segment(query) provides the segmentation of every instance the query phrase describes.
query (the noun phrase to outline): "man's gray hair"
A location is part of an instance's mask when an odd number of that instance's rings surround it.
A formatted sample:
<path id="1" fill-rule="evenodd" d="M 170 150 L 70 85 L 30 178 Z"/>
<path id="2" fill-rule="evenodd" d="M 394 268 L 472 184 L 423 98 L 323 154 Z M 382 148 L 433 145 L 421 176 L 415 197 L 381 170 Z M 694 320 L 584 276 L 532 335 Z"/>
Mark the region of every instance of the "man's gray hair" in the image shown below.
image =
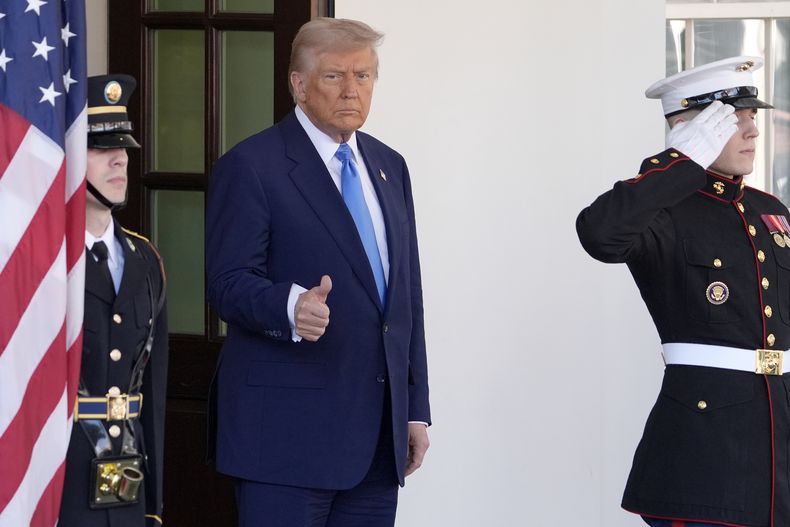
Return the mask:
<path id="1" fill-rule="evenodd" d="M 376 50 L 384 35 L 362 22 L 348 19 L 316 18 L 304 24 L 299 30 L 293 41 L 289 69 L 289 79 L 292 72 L 307 73 L 313 68 L 316 57 L 322 52 L 336 52 L 353 51 L 370 47 L 376 59 L 376 69 L 373 76 L 378 76 L 378 61 Z M 293 89 L 289 83 L 289 88 L 293 96 Z"/>

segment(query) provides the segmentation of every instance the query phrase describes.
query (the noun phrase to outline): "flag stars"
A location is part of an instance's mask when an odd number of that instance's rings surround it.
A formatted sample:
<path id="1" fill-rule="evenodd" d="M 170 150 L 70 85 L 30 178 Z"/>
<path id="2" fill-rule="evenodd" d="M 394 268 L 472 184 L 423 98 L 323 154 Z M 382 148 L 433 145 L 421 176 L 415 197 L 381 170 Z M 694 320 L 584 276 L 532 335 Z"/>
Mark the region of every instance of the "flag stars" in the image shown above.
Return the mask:
<path id="1" fill-rule="evenodd" d="M 40 6 L 47 4 L 47 1 L 41 0 L 27 0 L 28 5 L 24 13 L 31 11 L 35 11 L 40 17 Z"/>
<path id="2" fill-rule="evenodd" d="M 0 53 L 0 69 L 1 67 L 4 72 L 6 72 L 6 65 L 10 62 L 14 60 L 12 57 L 8 57 L 4 48 Z"/>
<path id="3" fill-rule="evenodd" d="M 48 45 L 46 37 L 43 37 L 42 41 L 38 43 L 34 41 L 31 43 L 36 47 L 36 52 L 32 56 L 34 59 L 37 55 L 43 57 L 45 61 L 48 61 L 48 53 L 56 48 Z"/>
<path id="4" fill-rule="evenodd" d="M 69 89 L 71 84 L 74 84 L 78 82 L 71 77 L 71 70 L 69 69 L 63 76 L 63 82 L 66 93 L 69 93 Z"/>
<path id="5" fill-rule="evenodd" d="M 45 101 L 49 102 L 54 108 L 55 104 L 55 98 L 63 94 L 61 92 L 57 92 L 54 88 L 54 82 L 49 84 L 48 88 L 39 87 L 42 93 L 42 97 L 39 102 L 43 102 Z"/>
<path id="6" fill-rule="evenodd" d="M 6 16 L 5 13 L 0 12 L 0 20 L 4 18 Z"/>
<path id="7" fill-rule="evenodd" d="M 69 25 L 70 27 L 70 23 L 67 23 L 65 27 L 61 29 L 61 37 L 64 42 L 65 46 L 68 47 L 69 41 L 69 39 L 76 36 L 76 34 L 70 32 Z"/>

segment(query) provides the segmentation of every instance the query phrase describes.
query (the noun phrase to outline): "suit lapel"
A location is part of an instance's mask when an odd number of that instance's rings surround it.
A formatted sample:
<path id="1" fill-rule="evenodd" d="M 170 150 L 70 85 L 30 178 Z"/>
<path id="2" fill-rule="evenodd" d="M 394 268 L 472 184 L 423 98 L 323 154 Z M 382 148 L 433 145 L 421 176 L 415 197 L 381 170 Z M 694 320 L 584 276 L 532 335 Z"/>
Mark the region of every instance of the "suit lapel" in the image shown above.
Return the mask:
<path id="1" fill-rule="evenodd" d="M 384 173 L 382 160 L 374 148 L 370 147 L 366 135 L 357 132 L 357 144 L 365 162 L 371 180 L 377 195 L 384 219 L 387 237 L 387 245 L 389 265 L 389 272 L 387 288 L 388 292 L 393 290 L 397 286 L 396 279 L 398 275 L 399 254 L 401 250 L 400 243 L 402 238 L 396 212 L 396 202 L 392 192 L 397 192 L 396 187 L 382 176 Z"/>
<path id="2" fill-rule="evenodd" d="M 381 310 L 382 308 L 372 271 L 354 222 L 326 167 L 306 133 L 292 111 L 280 124 L 286 147 L 286 154 L 295 164 L 289 175 L 300 192 L 330 233 L 371 299 Z"/>
<path id="3" fill-rule="evenodd" d="M 124 267 L 120 286 L 117 298 L 119 305 L 125 302 L 131 301 L 140 290 L 141 285 L 145 283 L 146 265 L 141 254 L 137 250 L 134 244 L 122 230 L 118 222 L 115 222 L 115 234 L 121 244 L 124 254 Z"/>
<path id="4" fill-rule="evenodd" d="M 98 263 L 86 246 L 85 267 L 86 274 L 85 283 L 86 291 L 102 300 L 108 304 L 112 304 L 115 299 L 115 292 L 112 285 L 107 282 L 103 275 Z"/>

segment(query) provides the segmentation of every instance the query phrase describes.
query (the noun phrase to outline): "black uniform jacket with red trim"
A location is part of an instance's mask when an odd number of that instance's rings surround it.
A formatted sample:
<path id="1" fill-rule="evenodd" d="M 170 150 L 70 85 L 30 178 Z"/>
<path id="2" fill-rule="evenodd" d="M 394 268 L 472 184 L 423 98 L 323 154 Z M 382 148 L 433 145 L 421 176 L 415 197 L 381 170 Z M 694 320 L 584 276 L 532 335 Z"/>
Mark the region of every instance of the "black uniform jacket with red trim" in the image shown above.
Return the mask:
<path id="1" fill-rule="evenodd" d="M 165 285 L 158 255 L 150 242 L 137 235 L 123 231 L 116 220 L 115 235 L 123 249 L 125 265 L 117 297 L 102 278 L 100 269 L 90 253 L 86 254 L 86 270 L 83 351 L 81 366 L 81 379 L 92 397 L 104 397 L 112 387 L 118 387 L 121 393 L 128 393 L 133 365 L 146 341 L 151 323 L 155 323 L 153 347 L 144 375 L 141 390 L 143 401 L 140 417 L 132 421 L 136 448 L 146 458 L 143 465 L 144 481 L 139 503 L 106 509 L 93 510 L 88 507 L 91 466 L 91 460 L 96 457 L 91 443 L 78 422 L 74 424 L 67 454 L 65 482 L 58 526 L 66 527 L 139 527 L 160 525 L 156 518 L 162 515 L 162 495 L 165 404 L 168 356 L 168 333 L 165 304 L 151 306 L 151 293 L 156 303 Z M 111 438 L 113 455 L 121 455 L 121 437 Z M 101 421 L 107 430 L 113 425 L 123 425 L 120 421 Z M 111 355 L 112 350 L 118 350 L 120 354 Z M 149 293 L 149 279 L 152 289 Z"/>
<path id="2" fill-rule="evenodd" d="M 638 177 L 617 183 L 578 215 L 576 228 L 583 247 L 592 257 L 607 263 L 626 263 L 648 308 L 663 343 L 682 342 L 720 345 L 749 349 L 790 349 L 790 248 L 779 246 L 760 216 L 766 214 L 790 217 L 787 209 L 776 197 L 742 185 L 742 178 L 726 179 L 707 171 L 680 153 L 671 149 L 645 160 Z M 648 516 L 714 522 L 747 526 L 790 526 L 790 433 L 790 376 L 763 376 L 748 372 L 705 367 L 671 365 L 666 368 L 661 391 L 649 417 L 633 463 L 622 504 L 628 510 Z M 716 281 L 727 285 L 723 296 L 709 298 L 708 287 Z"/>

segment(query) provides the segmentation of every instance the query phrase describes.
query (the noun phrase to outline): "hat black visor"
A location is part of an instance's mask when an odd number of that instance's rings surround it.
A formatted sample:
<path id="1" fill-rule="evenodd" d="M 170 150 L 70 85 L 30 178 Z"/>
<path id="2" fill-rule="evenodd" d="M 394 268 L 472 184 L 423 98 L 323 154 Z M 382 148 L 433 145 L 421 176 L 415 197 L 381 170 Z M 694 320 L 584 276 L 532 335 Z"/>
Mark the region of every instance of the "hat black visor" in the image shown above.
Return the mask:
<path id="1" fill-rule="evenodd" d="M 125 133 L 107 133 L 103 134 L 88 134 L 87 143 L 88 148 L 103 149 L 128 148 L 140 148 L 140 144 L 129 134 Z"/>
<path id="2" fill-rule="evenodd" d="M 768 109 L 772 109 L 775 107 L 771 105 L 754 97 L 746 97 L 729 100 L 723 99 L 722 98 L 722 102 L 726 104 L 730 104 L 737 109 L 748 108 Z"/>
<path id="3" fill-rule="evenodd" d="M 745 109 L 749 108 L 762 109 L 773 109 L 773 106 L 755 97 L 738 97 L 726 98 L 717 99 L 723 103 L 732 105 L 735 109 Z M 691 108 L 683 109 L 667 114 L 665 114 L 665 119 L 682 113 L 687 111 L 694 110 L 701 111 L 708 107 L 711 103 L 697 106 Z"/>

